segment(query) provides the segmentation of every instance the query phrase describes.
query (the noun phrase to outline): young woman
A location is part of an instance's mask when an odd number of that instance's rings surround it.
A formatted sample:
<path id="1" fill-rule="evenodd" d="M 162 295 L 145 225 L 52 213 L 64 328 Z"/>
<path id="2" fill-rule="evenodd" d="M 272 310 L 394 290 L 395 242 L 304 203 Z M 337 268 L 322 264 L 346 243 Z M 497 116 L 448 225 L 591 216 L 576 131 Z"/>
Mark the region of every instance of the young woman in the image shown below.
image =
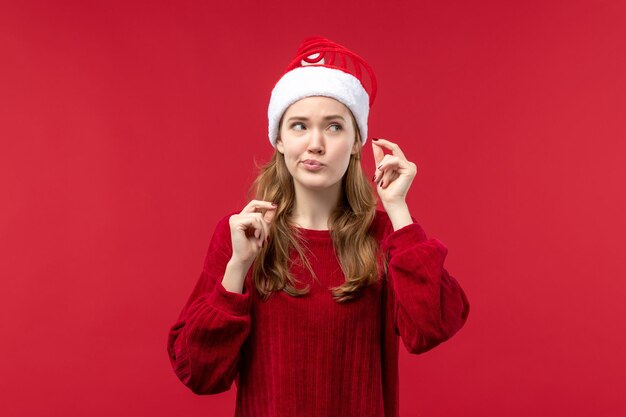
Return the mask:
<path id="1" fill-rule="evenodd" d="M 168 336 L 168 355 L 177 377 L 196 394 L 212 394 L 229 390 L 235 380 L 237 387 L 236 416 L 398 416 L 398 356 L 399 338 L 411 354 L 426 352 L 454 335 L 466 322 L 470 303 L 461 287 L 443 266 L 448 249 L 439 240 L 429 237 L 410 214 L 405 198 L 418 168 L 408 160 L 395 142 L 374 138 L 371 144 L 376 165 L 373 181 L 365 178 L 360 159 L 367 136 L 367 118 L 377 90 L 374 74 L 363 59 L 342 46 L 320 37 L 305 39 L 283 77 L 275 84 L 268 111 L 270 143 L 276 148 L 272 159 L 263 167 L 251 190 L 255 197 L 239 212 L 229 213 L 218 222 L 198 282 Z M 376 209 L 377 193 L 385 210 Z"/>

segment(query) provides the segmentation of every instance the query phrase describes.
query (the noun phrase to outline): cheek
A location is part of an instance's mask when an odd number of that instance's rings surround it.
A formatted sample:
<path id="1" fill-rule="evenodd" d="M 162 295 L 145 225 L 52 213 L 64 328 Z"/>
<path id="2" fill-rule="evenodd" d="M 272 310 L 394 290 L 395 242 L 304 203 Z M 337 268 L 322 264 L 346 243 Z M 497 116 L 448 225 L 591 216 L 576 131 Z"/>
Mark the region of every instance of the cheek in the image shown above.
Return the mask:
<path id="1" fill-rule="evenodd" d="M 296 143 L 291 143 L 287 146 L 284 146 L 284 153 L 286 158 L 290 159 L 299 158 L 306 150 L 306 146 L 301 146 L 300 144 Z"/>
<path id="2" fill-rule="evenodd" d="M 291 171 L 296 164 L 299 159 L 299 157 L 302 153 L 302 151 L 296 148 L 292 145 L 290 146 L 285 146 L 284 149 L 284 155 L 285 163 Z"/>
<path id="3" fill-rule="evenodd" d="M 346 164 L 349 162 L 350 156 L 352 150 L 350 146 L 348 145 L 343 145 L 334 150 L 333 155 L 334 153 L 334 161 L 335 159 L 338 163 L 345 162 Z"/>
<path id="4" fill-rule="evenodd" d="M 293 148 L 294 147 L 286 147 L 285 150 L 285 158 L 288 160 L 292 160 L 292 159 L 296 158 L 299 153 L 299 151 L 298 150 Z"/>

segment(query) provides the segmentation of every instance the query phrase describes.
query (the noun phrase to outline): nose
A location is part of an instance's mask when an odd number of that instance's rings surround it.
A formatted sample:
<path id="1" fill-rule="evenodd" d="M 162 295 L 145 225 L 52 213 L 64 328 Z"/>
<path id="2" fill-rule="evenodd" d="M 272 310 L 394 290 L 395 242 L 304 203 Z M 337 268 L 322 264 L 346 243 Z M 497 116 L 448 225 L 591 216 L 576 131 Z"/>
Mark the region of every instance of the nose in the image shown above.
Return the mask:
<path id="1" fill-rule="evenodd" d="M 316 153 L 323 153 L 324 149 L 324 137 L 322 132 L 318 129 L 312 129 L 311 132 L 308 147 L 309 152 Z"/>

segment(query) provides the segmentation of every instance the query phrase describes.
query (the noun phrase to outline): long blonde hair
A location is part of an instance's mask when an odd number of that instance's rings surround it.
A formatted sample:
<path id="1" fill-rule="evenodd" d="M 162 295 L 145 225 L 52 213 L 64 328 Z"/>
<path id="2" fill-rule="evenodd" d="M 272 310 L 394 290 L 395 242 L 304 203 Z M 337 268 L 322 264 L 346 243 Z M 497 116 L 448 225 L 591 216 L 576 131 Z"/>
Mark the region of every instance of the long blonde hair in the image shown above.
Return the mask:
<path id="1" fill-rule="evenodd" d="M 374 218 L 376 207 L 376 194 L 365 177 L 360 161 L 363 147 L 354 116 L 351 116 L 355 127 L 358 152 L 351 155 L 347 170 L 342 180 L 342 191 L 339 204 L 332 212 L 329 219 L 330 232 L 337 257 L 346 279 L 342 285 L 331 288 L 335 300 L 342 303 L 357 298 L 363 288 L 377 281 L 380 273 L 378 259 L 380 255 L 379 245 L 376 239 L 367 232 Z M 295 283 L 299 282 L 289 271 L 290 249 L 294 248 L 298 253 L 303 265 L 315 276 L 314 272 L 304 252 L 300 232 L 290 220 L 295 203 L 295 192 L 293 179 L 285 164 L 284 156 L 276 149 L 271 160 L 262 166 L 258 175 L 248 192 L 248 200 L 253 195 L 254 199 L 276 202 L 278 206 L 270 230 L 268 243 L 263 246 L 253 265 L 253 280 L 257 290 L 265 301 L 275 291 L 282 290 L 292 296 L 300 296 L 309 293 L 309 286 L 297 289 Z M 383 268 L 387 270 L 386 259 L 382 257 Z"/>

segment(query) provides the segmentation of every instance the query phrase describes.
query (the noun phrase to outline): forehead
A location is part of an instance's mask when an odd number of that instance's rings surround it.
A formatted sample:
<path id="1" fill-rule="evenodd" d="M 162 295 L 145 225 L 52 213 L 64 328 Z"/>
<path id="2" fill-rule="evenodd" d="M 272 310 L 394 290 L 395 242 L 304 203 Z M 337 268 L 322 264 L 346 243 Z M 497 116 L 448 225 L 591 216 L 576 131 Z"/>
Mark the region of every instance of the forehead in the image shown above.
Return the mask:
<path id="1" fill-rule="evenodd" d="M 318 115 L 322 117 L 329 114 L 350 115 L 350 110 L 343 103 L 333 98 L 322 96 L 312 96 L 310 97 L 306 97 L 295 102 L 288 107 L 284 114 L 285 116 L 300 115 L 308 115 L 313 116 Z"/>

